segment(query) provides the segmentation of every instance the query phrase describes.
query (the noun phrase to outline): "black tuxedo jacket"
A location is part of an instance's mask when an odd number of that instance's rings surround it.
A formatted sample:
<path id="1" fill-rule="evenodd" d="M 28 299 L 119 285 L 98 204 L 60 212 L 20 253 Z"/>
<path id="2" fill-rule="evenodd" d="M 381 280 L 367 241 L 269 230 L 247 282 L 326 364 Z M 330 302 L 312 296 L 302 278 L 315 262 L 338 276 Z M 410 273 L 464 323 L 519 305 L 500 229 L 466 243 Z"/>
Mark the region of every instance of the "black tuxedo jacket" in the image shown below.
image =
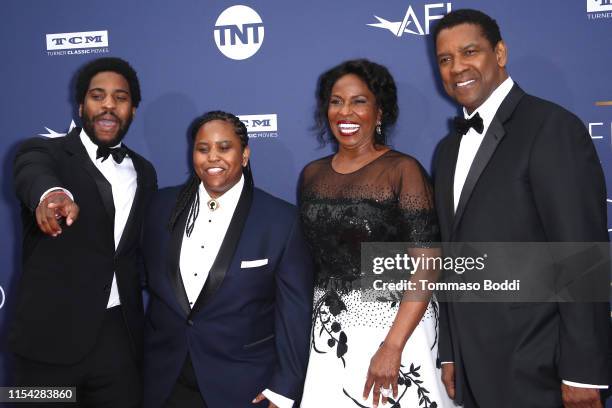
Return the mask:
<path id="1" fill-rule="evenodd" d="M 526 94 L 516 84 L 502 103 L 487 132 L 470 169 L 455 213 L 453 206 L 453 190 L 454 174 L 461 136 L 452 132 L 439 145 L 434 164 L 436 205 L 443 242 L 608 242 L 605 181 L 597 155 L 587 130 L 577 117 L 557 105 Z M 454 361 L 456 367 L 457 399 L 468 407 L 474 402 L 483 407 L 546 407 L 561 406 L 561 379 L 588 384 L 608 384 L 610 380 L 610 320 L 609 303 L 445 303 L 441 311 L 440 356 L 442 361 Z"/>
<path id="2" fill-rule="evenodd" d="M 94 347 L 104 316 L 115 271 L 123 311 L 137 359 L 142 354 L 143 312 L 141 289 L 141 265 L 138 250 L 141 224 L 145 207 L 157 186 L 155 170 L 149 162 L 131 150 L 129 154 L 137 173 L 137 190 L 121 240 L 116 251 L 114 241 L 114 207 L 111 186 L 90 159 L 79 137 L 81 129 L 76 127 L 65 137 L 53 139 L 32 138 L 24 142 L 17 153 L 14 165 L 14 173 L 17 195 L 22 205 L 23 241 L 23 264 L 13 324 L 9 336 L 9 345 L 14 352 L 26 358 L 49 363 L 70 364 L 79 361 Z M 80 208 L 79 217 L 72 226 L 63 228 L 62 234 L 55 238 L 42 234 L 37 225 L 34 213 L 41 196 L 47 189 L 58 186 L 69 189 Z"/>

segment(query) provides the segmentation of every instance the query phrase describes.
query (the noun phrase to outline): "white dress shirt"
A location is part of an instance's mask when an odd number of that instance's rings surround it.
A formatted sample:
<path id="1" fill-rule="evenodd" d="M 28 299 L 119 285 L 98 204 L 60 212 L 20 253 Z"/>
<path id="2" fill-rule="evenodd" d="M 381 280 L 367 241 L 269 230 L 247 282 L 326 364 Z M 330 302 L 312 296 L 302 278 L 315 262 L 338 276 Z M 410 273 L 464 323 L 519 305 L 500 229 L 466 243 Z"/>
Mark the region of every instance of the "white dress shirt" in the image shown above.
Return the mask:
<path id="1" fill-rule="evenodd" d="M 181 249 L 179 265 L 183 282 L 191 309 L 193 307 L 203 287 L 223 241 L 240 197 L 244 183 L 244 177 L 241 177 L 240 181 L 218 198 L 218 208 L 213 211 L 209 209 L 207 202 L 212 199 L 201 182 L 198 189 L 200 204 L 199 213 L 190 237 L 184 233 Z"/>
<path id="2" fill-rule="evenodd" d="M 460 144 L 455 170 L 453 195 L 454 201 L 454 208 L 456 212 L 461 193 L 469 172 L 471 166 L 478 150 L 491 123 L 499 107 L 510 91 L 514 84 L 512 79 L 509 76 L 505 81 L 500 84 L 484 103 L 469 115 L 464 107 L 463 109 L 464 117 L 468 120 L 478 113 L 482 119 L 484 127 L 482 133 L 478 133 L 471 127 L 462 138 Z"/>
<path id="3" fill-rule="evenodd" d="M 111 185 L 112 189 L 113 203 L 115 208 L 114 227 L 114 239 L 115 249 L 117 249 L 131 210 L 137 186 L 137 175 L 132 161 L 127 154 L 121 164 L 117 164 L 111 156 L 102 162 L 102 158 L 96 159 L 97 150 L 98 146 L 92 142 L 83 128 L 80 134 L 80 139 L 86 150 L 89 157 L 96 167 Z M 107 309 L 121 304 L 119 293 L 116 281 L 116 274 L 114 273 L 108 302 L 107 303 Z M 57 186 L 45 191 L 41 197 L 41 202 L 49 192 L 56 190 L 63 190 L 72 200 L 76 202 L 71 192 L 61 186 Z M 121 146 L 120 142 L 119 144 L 113 147 Z"/>
<path id="4" fill-rule="evenodd" d="M 502 102 L 508 95 L 514 84 L 512 79 L 509 76 L 505 81 L 501 83 L 484 103 L 469 115 L 464 107 L 463 109 L 464 117 L 468 119 L 479 113 L 483 121 L 484 128 L 481 135 L 471 127 L 461 140 L 456 165 L 453 190 L 454 206 L 456 212 L 461 193 L 470 169 L 479 148 L 494 117 Z M 575 387 L 590 388 L 607 389 L 608 385 L 596 385 L 579 383 L 570 381 L 562 380 L 564 384 Z M 452 362 L 442 362 L 442 364 L 450 363 Z"/>
<path id="5" fill-rule="evenodd" d="M 119 164 L 110 156 L 102 162 L 102 158 L 96 159 L 97 150 L 98 146 L 91 141 L 83 129 L 80 136 L 82 142 L 85 147 L 90 158 L 97 168 L 103 175 L 111 185 L 112 189 L 113 203 L 115 208 L 114 225 L 114 237 L 115 249 L 117 249 L 129 216 L 134 199 L 137 187 L 137 175 L 132 161 L 127 154 L 123 161 Z M 114 272 L 109 300 L 107 306 L 109 308 L 120 305 L 121 303 L 116 281 L 116 275 Z M 113 147 L 121 147 L 121 142 L 119 144 Z"/>
<path id="6" fill-rule="evenodd" d="M 201 182 L 198 189 L 200 205 L 199 213 L 190 237 L 184 233 L 182 243 L 179 263 L 181 275 L 190 306 L 192 309 L 201 292 L 224 239 L 242 192 L 245 178 L 241 175 L 240 181 L 222 195 L 216 199 L 218 206 L 215 210 L 211 210 L 207 204 L 212 199 Z M 267 389 L 262 392 L 266 398 L 280 408 L 291 408 L 295 401 Z"/>

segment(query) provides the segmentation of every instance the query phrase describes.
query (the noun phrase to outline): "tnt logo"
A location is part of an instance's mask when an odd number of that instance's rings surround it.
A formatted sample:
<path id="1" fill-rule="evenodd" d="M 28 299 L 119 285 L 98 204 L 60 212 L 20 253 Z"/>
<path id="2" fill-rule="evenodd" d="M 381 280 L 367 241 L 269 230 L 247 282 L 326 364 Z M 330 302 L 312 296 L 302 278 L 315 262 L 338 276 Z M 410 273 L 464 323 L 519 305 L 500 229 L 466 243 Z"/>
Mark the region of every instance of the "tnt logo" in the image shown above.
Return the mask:
<path id="1" fill-rule="evenodd" d="M 247 128 L 249 134 L 253 133 L 266 132 L 277 132 L 278 128 L 277 123 L 277 114 L 264 114 L 260 115 L 239 115 L 240 120 L 244 123 Z"/>
<path id="2" fill-rule="evenodd" d="M 612 0 L 587 0 L 587 12 L 595 12 L 608 11 L 612 11 Z"/>
<path id="3" fill-rule="evenodd" d="M 79 32 L 69 33 L 46 34 L 47 51 L 75 49 L 96 48 L 108 47 L 108 31 L 102 31 Z"/>
<path id="4" fill-rule="evenodd" d="M 367 24 L 368 26 L 385 29 L 389 31 L 397 37 L 401 37 L 405 33 L 422 36 L 429 34 L 432 21 L 441 19 L 445 14 L 450 12 L 452 6 L 449 1 L 448 3 L 425 4 L 420 18 L 410 4 L 409 5 L 402 20 L 400 21 L 389 21 L 383 18 L 373 15 L 379 22 Z"/>
<path id="5" fill-rule="evenodd" d="M 258 51 L 262 44 L 264 39 L 264 26 L 261 18 L 257 12 L 249 7 L 242 5 L 235 5 L 224 10 L 219 16 L 215 24 L 214 33 L 215 42 L 220 51 L 227 57 L 236 60 L 243 60 L 252 56 Z"/>

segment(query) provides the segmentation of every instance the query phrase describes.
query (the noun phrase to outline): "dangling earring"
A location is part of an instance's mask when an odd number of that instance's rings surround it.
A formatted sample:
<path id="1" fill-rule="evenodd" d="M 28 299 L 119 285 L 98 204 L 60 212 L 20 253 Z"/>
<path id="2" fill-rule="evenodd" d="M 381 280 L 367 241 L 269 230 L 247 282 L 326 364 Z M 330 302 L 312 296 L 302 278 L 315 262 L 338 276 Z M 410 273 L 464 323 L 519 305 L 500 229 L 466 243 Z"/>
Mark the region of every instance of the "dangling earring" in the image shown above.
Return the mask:
<path id="1" fill-rule="evenodd" d="M 381 122 L 377 122 L 376 127 L 376 133 L 379 135 L 383 134 L 382 133 Z"/>

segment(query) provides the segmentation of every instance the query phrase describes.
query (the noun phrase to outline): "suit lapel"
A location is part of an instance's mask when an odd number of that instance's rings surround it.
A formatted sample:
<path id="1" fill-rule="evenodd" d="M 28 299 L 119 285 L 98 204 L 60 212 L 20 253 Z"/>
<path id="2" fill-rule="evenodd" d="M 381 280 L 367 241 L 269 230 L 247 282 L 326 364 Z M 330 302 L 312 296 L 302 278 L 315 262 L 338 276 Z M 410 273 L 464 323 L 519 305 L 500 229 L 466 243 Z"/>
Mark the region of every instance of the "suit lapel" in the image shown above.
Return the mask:
<path id="1" fill-rule="evenodd" d="M 439 188 L 441 210 L 439 215 L 440 219 L 440 225 L 449 235 L 451 230 L 454 216 L 454 177 L 461 136 L 455 132 L 450 137 L 448 141 L 448 146 L 443 153 L 444 155 L 441 160 L 442 167 L 438 169 L 439 174 L 439 178 L 436 184 Z"/>
<path id="2" fill-rule="evenodd" d="M 249 213 L 253 197 L 253 187 L 249 182 L 245 182 L 242 192 L 221 246 L 209 273 L 208 277 L 200 294 L 197 299 L 191 312 L 191 316 L 200 311 L 205 304 L 209 301 L 219 288 L 223 281 L 232 261 L 245 224 Z"/>
<path id="3" fill-rule="evenodd" d="M 469 171 L 464 185 L 461 194 L 453 222 L 453 233 L 457 228 L 463 215 L 468 202 L 473 192 L 478 180 L 492 157 L 500 142 L 506 134 L 504 124 L 510 117 L 524 93 L 520 87 L 515 84 L 500 106 L 487 131 L 479 148 Z"/>
<path id="4" fill-rule="evenodd" d="M 144 187 L 147 182 L 142 159 L 135 154 L 135 153 L 128 149 L 129 156 L 134 166 L 137 176 L 137 186 L 127 221 L 118 246 L 116 252 L 120 254 L 123 250 L 126 242 L 129 242 L 129 237 L 134 231 L 134 218 L 137 212 L 141 207 L 144 194 Z"/>
<path id="5" fill-rule="evenodd" d="M 466 204 L 469 199 L 480 176 L 490 160 L 498 145 L 505 134 L 503 127 L 500 121 L 495 117 L 491 123 L 472 163 L 462 190 L 453 222 L 453 231 L 455 230 L 460 221 L 465 209 Z"/>
<path id="6" fill-rule="evenodd" d="M 181 249 L 187 218 L 191 204 L 190 204 L 180 215 L 171 233 L 168 245 L 168 264 L 167 268 L 172 288 L 176 298 L 182 310 L 183 310 L 187 316 L 191 310 L 187 294 L 185 290 L 180 270 L 180 257 Z"/>
<path id="7" fill-rule="evenodd" d="M 75 156 L 80 163 L 95 182 L 101 197 L 101 200 L 113 226 L 114 222 L 115 211 L 112 193 L 112 189 L 111 185 L 97 168 L 91 160 L 87 152 L 80 139 L 81 128 L 75 128 L 66 136 L 67 138 L 66 149 Z"/>

